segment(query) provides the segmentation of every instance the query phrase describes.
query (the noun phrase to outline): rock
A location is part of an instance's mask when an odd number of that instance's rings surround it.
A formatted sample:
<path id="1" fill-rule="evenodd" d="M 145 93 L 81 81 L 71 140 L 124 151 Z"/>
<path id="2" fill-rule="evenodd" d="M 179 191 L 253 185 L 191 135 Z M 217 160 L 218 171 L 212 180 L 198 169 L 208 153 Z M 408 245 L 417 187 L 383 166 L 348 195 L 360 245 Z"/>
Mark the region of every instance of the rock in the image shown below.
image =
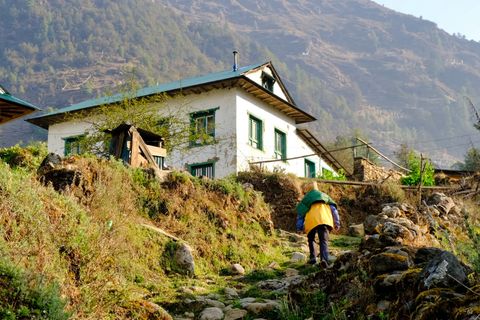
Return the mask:
<path id="1" fill-rule="evenodd" d="M 191 276 L 195 276 L 195 265 L 192 253 L 192 249 L 188 245 L 184 243 L 180 243 L 177 247 L 175 251 L 173 259 L 174 259 L 175 265 L 179 267 L 177 271 L 183 274 Z"/>
<path id="2" fill-rule="evenodd" d="M 279 269 L 280 267 L 280 265 L 276 262 L 275 261 L 271 263 L 268 265 L 268 268 L 275 269 Z"/>
<path id="3" fill-rule="evenodd" d="M 449 197 L 442 193 L 434 193 L 430 198 L 428 204 L 433 205 L 439 209 L 441 214 L 445 214 L 445 215 L 449 214 L 450 211 L 455 205 L 454 201 Z"/>
<path id="4" fill-rule="evenodd" d="M 266 302 L 254 302 L 248 305 L 246 308 L 249 312 L 251 312 L 255 314 L 263 314 L 263 313 L 272 311 L 280 308 L 280 304 L 274 301 L 268 301 Z"/>
<path id="5" fill-rule="evenodd" d="M 300 273 L 299 272 L 297 269 L 290 268 L 286 268 L 285 271 L 285 277 L 289 277 L 296 276 Z"/>
<path id="6" fill-rule="evenodd" d="M 439 255 L 445 251 L 443 250 L 438 248 L 432 247 L 419 248 L 415 255 L 414 260 L 415 264 L 423 264 L 427 263 L 432 260 L 435 256 Z"/>
<path id="7" fill-rule="evenodd" d="M 62 160 L 61 156 L 57 154 L 53 153 L 49 153 L 43 160 L 38 169 L 37 168 L 37 173 L 39 176 L 55 168 L 55 166 L 61 164 Z"/>
<path id="8" fill-rule="evenodd" d="M 248 312 L 246 310 L 240 309 L 232 309 L 225 312 L 225 316 L 224 320 L 231 320 L 244 319 Z"/>
<path id="9" fill-rule="evenodd" d="M 127 314 L 127 318 L 133 318 L 133 314 L 137 318 L 148 319 L 169 320 L 173 319 L 163 308 L 156 304 L 152 302 L 144 300 L 140 300 L 136 301 L 133 301 L 129 307 L 129 314 Z"/>
<path id="10" fill-rule="evenodd" d="M 242 308 L 246 308 L 249 304 L 255 302 L 256 300 L 257 299 L 252 297 L 249 297 L 241 299 L 240 300 L 239 302 L 242 307 Z"/>
<path id="11" fill-rule="evenodd" d="M 381 274 L 394 271 L 400 270 L 404 270 L 408 269 L 411 264 L 409 258 L 403 255 L 391 253 L 384 253 L 386 252 L 372 256 L 369 261 L 370 269 L 373 274 Z"/>
<path id="12" fill-rule="evenodd" d="M 382 225 L 380 233 L 384 235 L 393 239 L 397 239 L 399 238 L 403 240 L 407 240 L 409 241 L 413 240 L 414 237 L 412 233 L 408 228 L 400 224 L 389 221 L 387 221 Z"/>
<path id="13" fill-rule="evenodd" d="M 385 219 L 382 218 L 376 215 L 370 215 L 368 216 L 367 216 L 363 224 L 364 226 L 365 233 L 369 235 L 376 234 L 378 233 L 377 227 L 383 223 Z"/>
<path id="14" fill-rule="evenodd" d="M 242 275 L 246 274 L 245 273 L 245 270 L 240 264 L 236 263 L 231 266 L 231 270 L 233 274 Z"/>
<path id="15" fill-rule="evenodd" d="M 359 237 L 363 237 L 365 234 L 365 229 L 363 224 L 358 224 L 354 225 L 350 225 L 349 228 L 349 234 L 350 236 Z"/>
<path id="16" fill-rule="evenodd" d="M 224 293 L 228 299 L 233 299 L 238 297 L 238 293 L 237 293 L 236 289 L 227 287 L 225 288 L 224 289 Z"/>
<path id="17" fill-rule="evenodd" d="M 468 286 L 468 280 L 467 276 L 469 271 L 453 254 L 447 251 L 444 251 L 437 255 L 425 266 L 420 275 L 421 286 L 427 289 L 434 288 L 463 288 L 463 286 Z"/>
<path id="18" fill-rule="evenodd" d="M 294 252 L 292 255 L 291 260 L 293 262 L 302 262 L 306 261 L 306 255 L 303 253 L 298 252 Z"/>
<path id="19" fill-rule="evenodd" d="M 220 309 L 221 309 L 225 308 L 225 304 L 219 301 L 210 299 L 206 299 L 205 302 L 208 305 L 212 307 L 216 307 Z"/>
<path id="20" fill-rule="evenodd" d="M 224 314 L 222 310 L 220 308 L 214 307 L 210 307 L 205 309 L 204 309 L 201 313 L 199 317 L 200 320 L 221 320 L 224 318 Z"/>
<path id="21" fill-rule="evenodd" d="M 393 207 L 387 206 L 383 208 L 382 213 L 383 214 L 390 218 L 396 218 L 401 216 L 402 215 L 402 211 L 397 207 Z"/>

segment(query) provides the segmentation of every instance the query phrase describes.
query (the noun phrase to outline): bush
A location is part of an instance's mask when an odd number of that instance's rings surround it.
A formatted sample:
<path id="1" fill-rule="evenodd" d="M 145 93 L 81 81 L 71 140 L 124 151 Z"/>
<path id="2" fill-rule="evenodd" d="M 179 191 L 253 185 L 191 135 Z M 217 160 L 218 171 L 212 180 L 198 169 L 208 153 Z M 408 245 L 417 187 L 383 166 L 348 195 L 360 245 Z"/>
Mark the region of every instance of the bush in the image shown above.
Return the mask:
<path id="1" fill-rule="evenodd" d="M 24 167 L 30 169 L 37 169 L 47 154 L 47 148 L 45 143 L 38 143 L 38 142 L 29 145 L 23 148 L 19 145 L 14 146 L 6 148 L 0 148 L 0 159 L 12 167 Z"/>
<path id="2" fill-rule="evenodd" d="M 408 166 L 411 171 L 410 174 L 402 178 L 401 182 L 405 185 L 416 185 L 420 184 L 421 176 L 421 159 L 411 151 L 408 158 Z M 425 167 L 422 181 L 422 185 L 428 186 L 432 186 L 435 184 L 434 175 L 434 170 L 433 166 L 431 162 L 425 159 Z"/>
<path id="3" fill-rule="evenodd" d="M 325 180 L 330 180 L 345 181 L 347 180 L 344 170 L 340 169 L 337 173 L 336 176 L 332 171 L 325 169 L 323 169 L 321 175 L 317 176 L 317 178 Z"/>
<path id="4" fill-rule="evenodd" d="M 69 315 L 64 310 L 65 303 L 60 297 L 59 291 L 57 285 L 44 285 L 40 278 L 27 275 L 6 261 L 0 261 L 0 318 L 9 320 L 22 319 L 44 319 L 55 320 L 68 319 Z"/>

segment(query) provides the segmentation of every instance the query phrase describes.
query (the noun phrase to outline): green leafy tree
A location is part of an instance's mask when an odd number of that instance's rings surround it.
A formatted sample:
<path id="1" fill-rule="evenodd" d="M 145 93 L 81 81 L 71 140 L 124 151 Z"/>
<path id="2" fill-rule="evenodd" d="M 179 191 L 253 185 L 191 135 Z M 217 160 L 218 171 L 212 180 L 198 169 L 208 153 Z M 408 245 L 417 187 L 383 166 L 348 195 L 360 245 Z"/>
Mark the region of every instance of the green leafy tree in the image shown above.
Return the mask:
<path id="1" fill-rule="evenodd" d="M 138 97 L 139 87 L 135 79 L 131 78 L 121 90 L 122 94 L 106 96 L 105 100 L 114 100 L 120 96 L 119 102 L 111 104 L 104 104 L 92 111 L 85 111 L 72 115 L 69 120 L 76 121 L 84 121 L 90 124 L 91 127 L 80 140 L 80 149 L 84 152 L 107 156 L 109 152 L 110 141 L 111 137 L 108 131 L 114 129 L 120 125 L 125 123 L 157 134 L 161 136 L 165 139 L 165 148 L 169 151 L 180 148 L 185 145 L 190 141 L 201 138 L 202 133 L 195 134 L 192 130 L 190 121 L 180 114 L 184 106 L 175 105 L 174 107 L 167 106 L 168 97 L 163 94 L 158 94 L 150 96 Z"/>
<path id="2" fill-rule="evenodd" d="M 423 178 L 422 175 L 422 167 L 421 169 L 422 162 L 421 157 L 417 155 L 411 150 L 408 157 L 408 167 L 411 171 L 408 175 L 402 178 L 402 184 L 407 185 L 419 185 L 420 183 L 425 186 L 432 186 L 435 184 L 434 177 L 434 168 L 432 163 L 427 159 L 423 159 L 423 164 L 424 168 L 423 173 Z"/>

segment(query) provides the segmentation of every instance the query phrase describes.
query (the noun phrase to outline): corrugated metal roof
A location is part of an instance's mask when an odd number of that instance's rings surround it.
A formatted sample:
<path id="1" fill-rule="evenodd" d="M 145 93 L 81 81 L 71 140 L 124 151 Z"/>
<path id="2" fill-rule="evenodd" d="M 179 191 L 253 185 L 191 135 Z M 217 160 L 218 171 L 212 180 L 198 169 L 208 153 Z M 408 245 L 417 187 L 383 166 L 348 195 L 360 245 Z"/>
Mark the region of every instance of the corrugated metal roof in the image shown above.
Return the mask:
<path id="1" fill-rule="evenodd" d="M 1 93 L 0 91 L 0 100 L 18 105 L 32 109 L 34 109 L 34 111 L 36 111 L 40 110 L 39 108 L 34 105 L 30 103 L 20 99 L 13 96 L 8 93 Z"/>
<path id="2" fill-rule="evenodd" d="M 248 74 L 264 67 L 269 66 L 275 72 L 272 62 L 266 62 L 239 68 L 237 71 L 229 70 L 181 80 L 159 85 L 144 88 L 137 91 L 131 98 L 138 98 L 150 96 L 163 93 L 172 95 L 184 92 L 185 94 L 198 93 L 205 91 L 236 86 L 241 88 L 295 120 L 299 124 L 316 120 L 314 117 L 302 110 L 296 106 L 286 90 L 282 84 L 282 88 L 287 96 L 286 100 L 274 94 L 253 80 L 248 77 Z M 126 98 L 125 94 L 117 94 L 111 96 L 88 100 L 45 114 L 27 119 L 29 122 L 46 129 L 53 124 L 65 121 L 65 114 L 89 110 L 99 106 L 111 104 L 119 102 Z M 281 83 L 281 78 L 276 79 Z"/>
<path id="3" fill-rule="evenodd" d="M 137 91 L 134 97 L 143 97 L 155 94 L 179 90 L 186 88 L 234 78 L 241 76 L 247 72 L 260 67 L 268 63 L 262 63 L 258 64 L 242 67 L 235 71 L 232 70 L 219 72 L 172 82 L 143 88 Z M 42 118 L 65 113 L 83 110 L 101 105 L 109 104 L 121 101 L 125 96 L 122 94 L 115 94 L 115 95 L 93 99 L 88 100 L 63 108 L 38 116 L 30 118 L 29 120 Z"/>
<path id="4" fill-rule="evenodd" d="M 31 113 L 40 109 L 34 105 L 28 102 L 22 100 L 13 96 L 9 93 L 4 88 L 0 86 L 0 123 L 4 123 L 11 120 Z"/>

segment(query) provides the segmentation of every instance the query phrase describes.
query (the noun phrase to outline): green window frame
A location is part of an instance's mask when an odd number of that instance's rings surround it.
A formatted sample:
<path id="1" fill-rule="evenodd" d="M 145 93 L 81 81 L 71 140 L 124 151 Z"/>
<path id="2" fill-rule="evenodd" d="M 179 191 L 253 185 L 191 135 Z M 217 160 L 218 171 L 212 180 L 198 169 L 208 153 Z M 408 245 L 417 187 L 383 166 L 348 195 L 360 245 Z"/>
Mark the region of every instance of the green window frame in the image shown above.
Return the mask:
<path id="1" fill-rule="evenodd" d="M 305 159 L 305 177 L 308 178 L 315 178 L 316 176 L 316 166 L 315 162 Z"/>
<path id="2" fill-rule="evenodd" d="M 76 154 L 80 154 L 84 152 L 83 148 L 82 143 L 83 138 L 85 138 L 85 135 L 77 135 L 79 136 L 74 136 L 63 138 L 64 142 L 64 156 L 74 155 Z"/>
<path id="3" fill-rule="evenodd" d="M 200 177 L 204 176 L 209 178 L 212 179 L 215 177 L 215 167 L 214 162 L 204 162 L 206 163 L 201 163 L 193 164 L 189 165 L 189 170 L 192 175 L 196 177 Z"/>
<path id="4" fill-rule="evenodd" d="M 201 111 L 190 113 L 191 131 L 192 136 L 190 144 L 192 146 L 197 146 L 206 144 L 210 144 L 215 142 L 215 113 L 219 108 L 218 106 L 217 108 Z"/>
<path id="5" fill-rule="evenodd" d="M 263 150 L 263 121 L 251 115 L 249 115 L 249 139 L 248 141 L 249 145 L 257 149 L 262 150 Z"/>
<path id="6" fill-rule="evenodd" d="M 274 150 L 275 158 L 278 159 L 286 159 L 287 157 L 286 133 L 280 130 L 276 129 L 275 128 L 274 135 Z"/>

